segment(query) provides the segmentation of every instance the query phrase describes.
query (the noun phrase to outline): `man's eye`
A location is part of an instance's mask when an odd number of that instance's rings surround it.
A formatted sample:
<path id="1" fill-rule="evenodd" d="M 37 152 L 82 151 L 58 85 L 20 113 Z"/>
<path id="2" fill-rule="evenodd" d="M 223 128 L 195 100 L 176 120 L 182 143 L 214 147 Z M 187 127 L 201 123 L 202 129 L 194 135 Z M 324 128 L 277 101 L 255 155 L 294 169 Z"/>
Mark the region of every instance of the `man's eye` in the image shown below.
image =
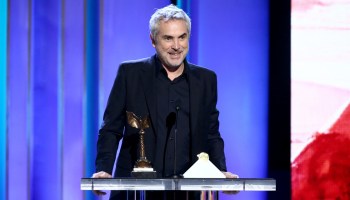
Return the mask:
<path id="1" fill-rule="evenodd" d="M 188 35 L 185 34 L 181 36 L 178 38 L 182 41 L 186 41 L 188 39 Z"/>

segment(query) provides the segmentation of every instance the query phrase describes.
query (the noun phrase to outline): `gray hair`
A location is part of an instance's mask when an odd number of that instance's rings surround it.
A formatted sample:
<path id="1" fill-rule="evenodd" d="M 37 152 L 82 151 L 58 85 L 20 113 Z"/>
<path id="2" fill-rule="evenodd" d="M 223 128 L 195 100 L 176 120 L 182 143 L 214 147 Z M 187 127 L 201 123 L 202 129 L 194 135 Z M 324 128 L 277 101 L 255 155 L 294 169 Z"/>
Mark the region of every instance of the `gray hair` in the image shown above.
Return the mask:
<path id="1" fill-rule="evenodd" d="M 177 19 L 180 20 L 184 20 L 187 26 L 188 33 L 190 36 L 191 28 L 191 20 L 187 14 L 181 9 L 172 4 L 169 5 L 160 9 L 155 10 L 157 11 L 151 16 L 149 23 L 149 26 L 150 32 L 153 38 L 155 38 L 158 33 L 158 29 L 160 21 L 165 21 Z"/>

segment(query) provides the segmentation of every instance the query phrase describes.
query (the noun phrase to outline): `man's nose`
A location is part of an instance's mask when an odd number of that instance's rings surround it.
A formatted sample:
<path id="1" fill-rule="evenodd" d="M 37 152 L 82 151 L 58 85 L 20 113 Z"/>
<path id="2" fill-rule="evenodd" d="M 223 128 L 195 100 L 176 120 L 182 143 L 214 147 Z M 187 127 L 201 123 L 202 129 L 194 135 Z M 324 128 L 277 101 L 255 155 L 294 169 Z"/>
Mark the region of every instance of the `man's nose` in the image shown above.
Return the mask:
<path id="1" fill-rule="evenodd" d="M 178 50 L 180 47 L 179 41 L 176 39 L 175 39 L 172 46 L 173 49 Z"/>

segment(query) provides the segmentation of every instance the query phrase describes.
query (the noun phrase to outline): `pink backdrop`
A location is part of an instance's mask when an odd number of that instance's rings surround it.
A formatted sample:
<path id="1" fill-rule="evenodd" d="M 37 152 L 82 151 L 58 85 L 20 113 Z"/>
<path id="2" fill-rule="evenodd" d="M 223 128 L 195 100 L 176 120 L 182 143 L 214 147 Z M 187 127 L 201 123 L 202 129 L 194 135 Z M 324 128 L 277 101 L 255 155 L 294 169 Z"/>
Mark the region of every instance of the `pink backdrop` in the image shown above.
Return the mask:
<path id="1" fill-rule="evenodd" d="M 292 66 L 291 135 L 292 198 L 296 200 L 309 199 L 350 199 L 350 77 L 350 0 L 292 0 L 292 38 L 291 42 L 292 52 Z"/>

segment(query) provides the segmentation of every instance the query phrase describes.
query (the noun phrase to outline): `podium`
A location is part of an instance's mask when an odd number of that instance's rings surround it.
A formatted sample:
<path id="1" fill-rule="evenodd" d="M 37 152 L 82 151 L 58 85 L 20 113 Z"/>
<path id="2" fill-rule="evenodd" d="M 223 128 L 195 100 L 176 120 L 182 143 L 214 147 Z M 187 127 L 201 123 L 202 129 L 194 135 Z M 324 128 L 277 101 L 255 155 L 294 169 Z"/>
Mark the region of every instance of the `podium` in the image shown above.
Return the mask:
<path id="1" fill-rule="evenodd" d="M 233 179 L 229 178 L 183 178 L 175 179 L 171 178 L 163 179 L 149 179 L 127 178 L 94 179 L 92 178 L 81 178 L 81 190 L 120 190 L 139 191 L 143 192 L 148 191 L 163 191 L 167 190 L 172 191 L 202 191 L 201 199 L 210 199 L 214 200 L 218 198 L 217 191 L 276 191 L 276 180 L 274 179 L 238 178 Z M 142 197 L 145 200 L 145 196 Z"/>

